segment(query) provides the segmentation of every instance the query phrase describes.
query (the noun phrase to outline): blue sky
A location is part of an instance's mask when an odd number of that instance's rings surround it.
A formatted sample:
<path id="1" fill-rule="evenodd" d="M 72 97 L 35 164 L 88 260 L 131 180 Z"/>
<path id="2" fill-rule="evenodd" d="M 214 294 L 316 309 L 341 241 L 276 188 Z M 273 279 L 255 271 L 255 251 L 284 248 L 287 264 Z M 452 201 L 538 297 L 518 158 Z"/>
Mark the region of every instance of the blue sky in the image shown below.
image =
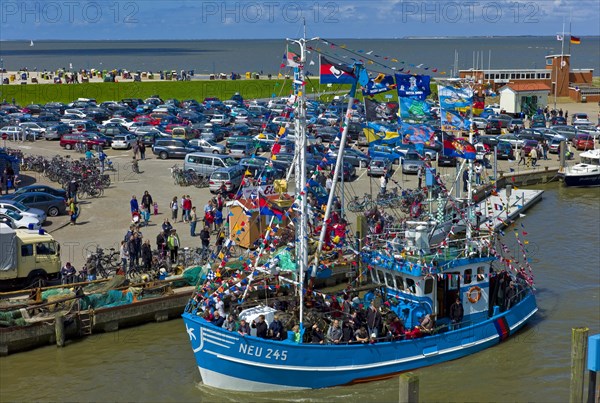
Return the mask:
<path id="1" fill-rule="evenodd" d="M 23 1 L 3 0 L 0 4 L 0 40 L 85 39 L 240 39 L 297 37 L 301 35 L 301 19 L 306 19 L 308 36 L 318 36 L 334 38 L 391 38 L 411 36 L 427 36 L 554 35 L 561 31 L 564 21 L 568 32 L 570 19 L 574 36 L 600 35 L 600 0 L 496 1 L 412 1 L 402 0 L 288 1 L 284 0 L 244 1 L 163 1 L 151 0 L 129 1 L 92 1 L 62 0 Z"/>

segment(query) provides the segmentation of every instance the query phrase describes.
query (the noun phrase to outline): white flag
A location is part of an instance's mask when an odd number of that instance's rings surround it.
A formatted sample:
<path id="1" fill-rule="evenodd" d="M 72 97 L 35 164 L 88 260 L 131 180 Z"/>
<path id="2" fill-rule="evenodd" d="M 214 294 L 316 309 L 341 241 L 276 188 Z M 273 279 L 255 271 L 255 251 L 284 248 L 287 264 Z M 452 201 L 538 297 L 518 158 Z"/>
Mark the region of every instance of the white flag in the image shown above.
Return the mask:
<path id="1" fill-rule="evenodd" d="M 563 41 L 563 36 L 559 34 L 558 35 L 557 33 L 556 38 L 558 41 Z"/>

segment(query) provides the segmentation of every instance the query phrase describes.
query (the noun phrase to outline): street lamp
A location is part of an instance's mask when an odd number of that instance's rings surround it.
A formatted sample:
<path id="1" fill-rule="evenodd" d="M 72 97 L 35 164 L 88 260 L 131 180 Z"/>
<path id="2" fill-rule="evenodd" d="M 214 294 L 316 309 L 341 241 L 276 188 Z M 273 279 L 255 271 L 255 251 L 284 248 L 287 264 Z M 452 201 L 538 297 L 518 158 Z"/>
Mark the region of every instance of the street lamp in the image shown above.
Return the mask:
<path id="1" fill-rule="evenodd" d="M 4 60 L 0 58 L 0 85 L 3 85 L 4 83 Z"/>

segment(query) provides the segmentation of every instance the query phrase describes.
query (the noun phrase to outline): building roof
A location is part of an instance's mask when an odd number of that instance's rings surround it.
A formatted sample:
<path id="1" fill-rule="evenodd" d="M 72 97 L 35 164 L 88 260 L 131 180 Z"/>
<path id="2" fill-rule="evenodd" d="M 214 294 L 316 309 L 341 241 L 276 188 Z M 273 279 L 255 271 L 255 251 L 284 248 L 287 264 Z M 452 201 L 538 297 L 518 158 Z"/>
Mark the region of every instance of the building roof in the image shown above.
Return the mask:
<path id="1" fill-rule="evenodd" d="M 551 91 L 551 88 L 547 85 L 543 83 L 539 82 L 511 82 L 501 88 L 500 91 L 506 88 L 510 88 L 513 92 L 521 92 L 542 91 Z"/>

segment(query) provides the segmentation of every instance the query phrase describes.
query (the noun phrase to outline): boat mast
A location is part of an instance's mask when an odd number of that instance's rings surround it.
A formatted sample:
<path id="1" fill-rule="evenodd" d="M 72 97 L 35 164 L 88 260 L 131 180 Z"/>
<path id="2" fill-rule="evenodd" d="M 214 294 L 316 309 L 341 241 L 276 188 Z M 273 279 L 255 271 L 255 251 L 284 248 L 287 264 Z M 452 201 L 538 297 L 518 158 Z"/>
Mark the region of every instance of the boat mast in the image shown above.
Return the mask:
<path id="1" fill-rule="evenodd" d="M 344 120 L 344 127 L 342 133 L 334 172 L 333 176 L 332 187 L 330 191 L 319 239 L 311 272 L 311 278 L 316 278 L 317 269 L 327 229 L 327 222 L 330 216 L 338 178 L 340 177 L 340 170 L 342 166 L 342 158 L 346 143 L 350 120 L 351 113 L 350 113 L 354 100 L 359 76 L 362 69 L 362 64 L 356 62 L 355 65 L 354 74 L 356 78 L 352 85 L 349 95 L 347 109 Z"/>
<path id="2" fill-rule="evenodd" d="M 299 327 L 303 330 L 303 313 L 304 303 L 303 292 L 304 274 L 308 265 L 308 249 L 307 212 L 307 196 L 305 190 L 307 180 L 306 175 L 306 109 L 304 87 L 305 78 L 304 67 L 306 60 L 306 25 L 304 19 L 303 24 L 303 38 L 296 40 L 287 39 L 287 41 L 297 44 L 300 48 L 300 59 L 298 65 L 294 67 L 294 80 L 295 110 L 294 114 L 295 118 L 296 147 L 295 184 L 295 193 L 300 196 L 300 205 L 298 211 L 300 215 L 300 223 L 297 229 L 297 235 L 298 243 L 297 248 L 299 295 Z M 317 37 L 310 40 L 318 39 Z"/>

